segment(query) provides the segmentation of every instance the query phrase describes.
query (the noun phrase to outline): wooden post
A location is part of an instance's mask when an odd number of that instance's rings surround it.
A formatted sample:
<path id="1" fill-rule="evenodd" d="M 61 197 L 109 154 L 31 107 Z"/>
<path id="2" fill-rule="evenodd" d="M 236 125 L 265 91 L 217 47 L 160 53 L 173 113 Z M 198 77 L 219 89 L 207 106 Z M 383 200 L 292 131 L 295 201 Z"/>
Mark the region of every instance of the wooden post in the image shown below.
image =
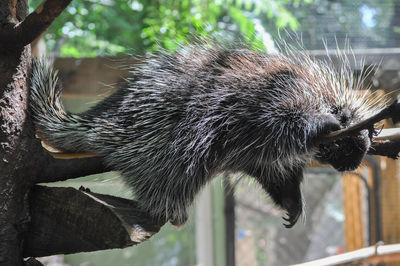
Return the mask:
<path id="1" fill-rule="evenodd" d="M 345 241 L 346 251 L 352 251 L 364 247 L 364 226 L 362 208 L 362 199 L 361 186 L 363 185 L 361 179 L 355 174 L 351 173 L 347 173 L 342 176 L 343 198 L 343 203 L 345 218 L 344 227 L 345 225 Z M 357 169 L 356 172 L 360 173 L 361 169 Z"/>
<path id="2" fill-rule="evenodd" d="M 381 177 L 381 196 L 382 230 L 382 239 L 385 244 L 400 243 L 400 188 L 398 162 L 390 159 L 382 158 L 380 159 Z M 392 262 L 384 265 L 396 266 L 400 266 L 400 262 Z"/>
<path id="3" fill-rule="evenodd" d="M 399 174 L 397 162 L 390 159 L 382 158 L 380 159 L 381 173 L 381 192 L 382 196 L 381 200 L 382 216 L 382 229 L 383 241 L 387 244 L 396 243 L 400 242 L 400 191 Z"/>

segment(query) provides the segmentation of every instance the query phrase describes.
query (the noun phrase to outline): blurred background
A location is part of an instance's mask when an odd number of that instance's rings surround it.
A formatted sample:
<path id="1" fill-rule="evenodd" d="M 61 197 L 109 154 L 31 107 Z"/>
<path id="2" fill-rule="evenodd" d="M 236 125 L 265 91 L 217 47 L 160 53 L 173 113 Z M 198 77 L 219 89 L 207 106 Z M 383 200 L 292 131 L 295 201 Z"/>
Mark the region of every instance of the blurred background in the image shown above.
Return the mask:
<path id="1" fill-rule="evenodd" d="M 349 44 L 353 50 L 352 68 L 356 74 L 369 66 L 381 65 L 365 81 L 365 86 L 383 93 L 398 91 L 400 81 L 400 0 L 291 0 L 156 0 L 74 0 L 43 36 L 34 43 L 33 50 L 36 56 L 49 55 L 54 58 L 55 67 L 60 70 L 64 87 L 64 103 L 72 112 L 81 112 L 114 91 L 129 73 L 128 69 L 140 63 L 140 56 L 163 49 L 172 52 L 199 37 L 222 39 L 231 43 L 241 41 L 256 49 L 276 53 L 279 38 L 289 43 L 299 42 L 314 56 L 322 60 L 327 58 L 327 49 L 340 49 Z M 359 249 L 382 241 L 386 244 L 400 243 L 400 172 L 398 163 L 389 159 L 368 157 L 356 172 L 341 176 L 331 168 L 313 164 L 308 168 L 303 188 L 306 205 L 306 218 L 291 229 L 284 229 L 281 210 L 277 209 L 259 187 L 249 179 L 223 174 L 207 187 L 197 199 L 188 223 L 180 229 L 166 224 L 160 232 L 144 243 L 130 248 L 42 258 L 46 265 L 160 265 L 171 266 L 202 265 L 206 266 L 243 265 L 290 265 Z M 116 195 L 129 198 L 133 197 L 116 172 L 46 185 L 57 186 L 85 186 L 96 192 Z M 32 11 L 42 1 L 30 0 Z M 385 127 L 393 127 L 388 120 Z"/>

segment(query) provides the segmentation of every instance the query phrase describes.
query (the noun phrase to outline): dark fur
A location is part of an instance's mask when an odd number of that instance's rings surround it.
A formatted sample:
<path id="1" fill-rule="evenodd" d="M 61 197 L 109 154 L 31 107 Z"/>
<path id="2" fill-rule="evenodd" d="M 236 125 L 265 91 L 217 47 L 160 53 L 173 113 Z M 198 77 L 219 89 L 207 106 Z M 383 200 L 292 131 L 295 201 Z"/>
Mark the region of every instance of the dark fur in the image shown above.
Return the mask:
<path id="1" fill-rule="evenodd" d="M 255 178 L 278 206 L 287 212 L 287 227 L 293 226 L 301 215 L 303 206 L 300 187 L 306 162 L 314 157 L 342 171 L 356 169 L 370 146 L 369 133 L 364 131 L 354 138 L 348 138 L 316 147 L 315 140 L 322 134 L 345 127 L 359 120 L 372 111 L 366 97 L 356 95 L 353 89 L 359 86 L 347 64 L 338 72 L 327 64 L 315 61 L 302 52 L 297 53 L 289 50 L 286 54 L 270 55 L 245 49 L 231 49 L 216 45 L 212 49 L 202 45 L 194 45 L 172 55 L 163 54 L 150 57 L 126 86 L 86 112 L 79 114 L 68 113 L 62 106 L 56 73 L 41 60 L 34 65 L 30 106 L 37 129 L 42 137 L 54 146 L 66 151 L 97 153 L 111 167 L 120 172 L 134 192 L 142 207 L 159 219 L 169 220 L 174 224 L 183 224 L 187 219 L 187 209 L 200 189 L 218 173 L 224 171 L 243 172 Z"/>

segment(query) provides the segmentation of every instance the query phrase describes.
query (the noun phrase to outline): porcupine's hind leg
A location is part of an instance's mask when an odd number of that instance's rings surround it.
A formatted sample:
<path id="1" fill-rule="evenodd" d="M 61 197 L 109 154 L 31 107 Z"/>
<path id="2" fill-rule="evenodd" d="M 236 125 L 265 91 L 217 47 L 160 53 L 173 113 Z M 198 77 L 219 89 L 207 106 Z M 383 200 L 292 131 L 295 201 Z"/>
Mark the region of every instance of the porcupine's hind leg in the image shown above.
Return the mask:
<path id="1" fill-rule="evenodd" d="M 182 190 L 177 187 L 176 189 L 161 190 L 157 191 L 158 188 L 147 189 L 147 188 L 138 191 L 137 183 L 135 189 L 134 187 L 135 200 L 137 200 L 141 208 L 146 211 L 156 220 L 161 222 L 165 222 L 170 221 L 170 223 L 176 226 L 180 226 L 186 223 L 188 218 L 188 214 L 187 210 L 193 201 L 193 198 L 185 197 Z"/>
<path id="2" fill-rule="evenodd" d="M 209 177 L 203 172 L 199 171 L 193 176 L 186 176 L 183 174 L 176 178 L 176 182 L 172 183 L 168 183 L 168 189 L 165 190 L 164 198 L 163 202 L 168 203 L 164 205 L 167 217 L 171 224 L 178 226 L 184 225 L 188 218 L 188 208 L 192 205 L 197 194 L 199 193 L 200 189 L 204 187 L 209 179 Z"/>
<path id="3" fill-rule="evenodd" d="M 192 204 L 196 195 L 200 189 L 205 184 L 200 177 L 196 178 L 187 176 L 183 174 L 179 174 L 174 178 L 174 182 L 170 182 L 172 178 L 164 178 L 166 177 L 161 175 L 151 176 L 148 178 L 142 179 L 130 183 L 136 197 L 135 198 L 139 203 L 141 208 L 147 211 L 156 219 L 165 222 L 167 221 L 176 226 L 184 225 L 188 218 L 188 209 Z"/>

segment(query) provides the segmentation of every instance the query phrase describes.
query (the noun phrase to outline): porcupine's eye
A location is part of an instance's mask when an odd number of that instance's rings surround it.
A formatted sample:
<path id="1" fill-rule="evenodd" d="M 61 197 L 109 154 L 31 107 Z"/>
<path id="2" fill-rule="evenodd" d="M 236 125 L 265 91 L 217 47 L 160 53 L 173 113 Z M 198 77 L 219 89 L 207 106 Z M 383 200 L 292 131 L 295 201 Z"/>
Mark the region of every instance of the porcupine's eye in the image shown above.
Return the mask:
<path id="1" fill-rule="evenodd" d="M 346 127 L 350 125 L 351 119 L 351 115 L 352 117 L 350 110 L 346 109 L 343 109 L 340 113 L 338 119 L 340 122 L 342 126 L 342 127 Z"/>
<path id="2" fill-rule="evenodd" d="M 331 113 L 337 118 L 343 128 L 349 126 L 349 125 L 351 121 L 352 115 L 351 111 L 347 108 L 344 108 L 340 106 L 333 106 L 331 109 Z"/>
<path id="3" fill-rule="evenodd" d="M 331 109 L 331 113 L 335 115 L 337 115 L 339 113 L 340 107 L 336 106 L 332 106 Z"/>

